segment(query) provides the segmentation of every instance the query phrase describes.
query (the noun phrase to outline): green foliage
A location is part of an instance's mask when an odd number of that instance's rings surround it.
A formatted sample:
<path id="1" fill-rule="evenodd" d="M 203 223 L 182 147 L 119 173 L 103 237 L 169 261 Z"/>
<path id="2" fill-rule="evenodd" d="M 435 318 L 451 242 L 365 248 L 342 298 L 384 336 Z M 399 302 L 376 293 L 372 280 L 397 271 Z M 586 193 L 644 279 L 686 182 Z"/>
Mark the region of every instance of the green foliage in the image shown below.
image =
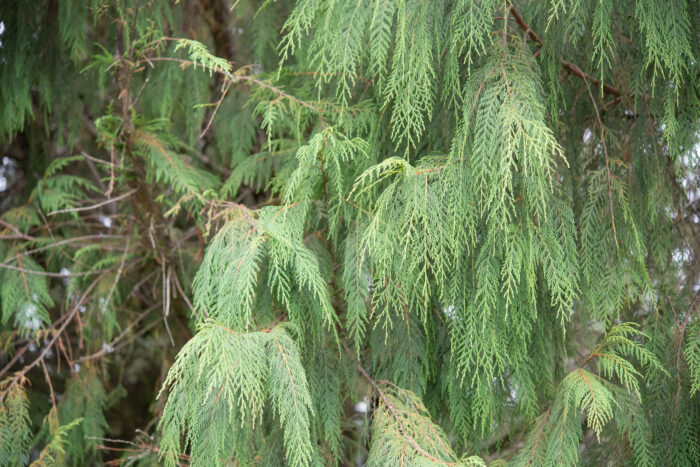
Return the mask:
<path id="1" fill-rule="evenodd" d="M 692 384 L 690 391 L 691 396 L 694 396 L 700 389 L 700 320 L 695 320 L 693 324 L 688 328 L 687 333 L 688 337 L 687 342 L 684 348 L 684 354 L 689 367 Z"/>
<path id="2" fill-rule="evenodd" d="M 154 177 L 156 181 L 167 183 L 175 189 L 178 194 L 200 197 L 209 190 L 214 190 L 218 184 L 218 180 L 211 174 L 191 166 L 186 160 L 186 155 L 177 153 L 164 141 L 157 138 L 156 134 L 145 131 L 135 136 L 138 149 L 143 152 L 143 156 L 154 168 Z"/>
<path id="3" fill-rule="evenodd" d="M 203 44 L 194 40 L 186 39 L 178 39 L 174 51 L 176 51 L 182 48 L 187 49 L 191 60 L 195 63 L 195 69 L 197 64 L 198 64 L 209 71 L 210 77 L 215 72 L 230 73 L 232 68 L 230 63 L 224 59 L 211 54 L 206 46 Z"/>
<path id="4" fill-rule="evenodd" d="M 175 465 L 700 465 L 700 176 L 700 34 L 700 3 L 684 0 L 553 0 L 540 2 L 489 0 L 232 1 L 44 0 L 0 4 L 0 465 L 160 464 Z"/>
<path id="5" fill-rule="evenodd" d="M 595 434 L 599 442 L 604 428 L 610 421 L 615 420 L 621 435 L 628 436 L 635 462 L 639 465 L 654 465 L 648 433 L 649 428 L 645 419 L 639 389 L 639 373 L 628 358 L 633 358 L 650 370 L 664 371 L 655 356 L 639 342 L 633 340 L 644 336 L 629 323 L 624 323 L 611 329 L 585 361 L 589 362 L 595 356 L 598 360 L 597 374 L 582 368 L 578 368 L 569 373 L 560 383 L 556 396 L 550 408 L 536 420 L 523 448 L 514 461 L 513 465 L 577 465 L 579 460 L 579 445 L 583 434 L 580 418 L 585 417 L 586 424 Z"/>
<path id="6" fill-rule="evenodd" d="M 7 380 L 0 383 L 0 388 L 3 392 L 0 407 L 0 461 L 5 465 L 22 465 L 27 459 L 32 437 L 30 429 L 29 404 L 24 389 L 18 385 L 10 387 Z"/>
<path id="7" fill-rule="evenodd" d="M 105 434 L 109 426 L 103 412 L 107 405 L 106 394 L 98 373 L 87 365 L 78 373 L 72 376 L 66 385 L 62 400 L 58 407 L 58 416 L 62 427 L 68 427 L 73 420 L 82 420 L 73 428 L 63 433 L 66 453 L 74 465 L 79 465 L 85 461 L 86 457 L 94 452 L 94 447 Z"/>
<path id="8" fill-rule="evenodd" d="M 2 308 L 2 324 L 5 325 L 11 321 L 21 334 L 28 335 L 41 328 L 50 321 L 48 311 L 54 304 L 49 291 L 49 282 L 46 277 L 40 274 L 45 270 L 30 257 L 21 257 L 16 253 L 14 257 L 10 256 L 5 263 L 14 268 L 3 270 L 0 274 L 0 296 Z"/>
<path id="9" fill-rule="evenodd" d="M 372 439 L 370 447 L 370 454 L 367 464 L 371 466 L 400 465 L 435 466 L 439 465 L 474 466 L 486 466 L 484 462 L 476 456 L 458 459 L 450 446 L 446 435 L 442 429 L 431 421 L 430 415 L 419 398 L 410 391 L 392 386 L 383 391 L 383 398 L 374 415 L 372 426 Z"/>
<path id="10" fill-rule="evenodd" d="M 71 157 L 59 158 L 52 161 L 47 168 L 43 178 L 37 184 L 32 195 L 36 200 L 41 210 L 50 215 L 59 210 L 69 210 L 74 208 L 92 192 L 99 191 L 94 183 L 87 179 L 82 177 L 60 173 L 61 170 L 66 168 L 70 164 L 82 159 L 81 155 Z"/>
<path id="11" fill-rule="evenodd" d="M 688 63 L 694 59 L 691 43 L 690 19 L 688 15 L 688 6 L 683 2 L 673 2 L 669 4 L 663 4 L 656 0 L 637 2 L 635 14 L 645 38 L 644 50 L 646 55 L 645 67 L 652 66 L 652 82 L 656 79 L 658 74 L 667 75 L 670 82 L 676 86 L 680 84 Z M 662 12 L 663 13 L 655 17 L 651 15 Z"/>
<path id="12" fill-rule="evenodd" d="M 51 425 L 50 430 L 50 439 L 39 455 L 39 457 L 33 462 L 30 465 L 35 467 L 65 465 L 68 460 L 66 449 L 70 447 L 66 438 L 82 421 L 81 417 L 68 423 L 59 425 L 56 420 L 56 414 L 53 410 L 47 415 L 48 423 Z"/>
<path id="13" fill-rule="evenodd" d="M 323 325 L 331 327 L 337 318 L 330 302 L 330 296 L 320 272 L 318 260 L 303 242 L 302 217 L 296 212 L 301 208 L 263 208 L 256 214 L 251 213 L 244 207 L 234 207 L 233 218 L 220 229 L 210 245 L 194 280 L 195 295 L 194 302 L 196 311 L 238 331 L 254 329 L 256 324 L 253 314 L 259 279 L 264 279 L 273 300 L 284 305 L 291 321 L 301 327 L 309 326 L 318 332 Z M 260 274 L 263 265 L 266 269 Z"/>
<path id="14" fill-rule="evenodd" d="M 309 464 L 313 452 L 309 437 L 312 403 L 304 369 L 296 346 L 285 326 L 280 325 L 266 332 L 239 333 L 210 320 L 201 325 L 197 336 L 183 347 L 165 382 L 170 394 L 160 423 L 163 428 L 163 454 L 170 465 L 177 465 L 177 455 L 180 451 L 180 431 L 186 432 L 186 442 L 191 448 L 194 465 L 215 465 L 232 454 L 240 461 L 248 463 L 254 454 L 245 443 L 262 419 L 264 405 L 269 399 L 284 430 L 284 441 L 287 459 L 290 465 L 300 466 Z"/>

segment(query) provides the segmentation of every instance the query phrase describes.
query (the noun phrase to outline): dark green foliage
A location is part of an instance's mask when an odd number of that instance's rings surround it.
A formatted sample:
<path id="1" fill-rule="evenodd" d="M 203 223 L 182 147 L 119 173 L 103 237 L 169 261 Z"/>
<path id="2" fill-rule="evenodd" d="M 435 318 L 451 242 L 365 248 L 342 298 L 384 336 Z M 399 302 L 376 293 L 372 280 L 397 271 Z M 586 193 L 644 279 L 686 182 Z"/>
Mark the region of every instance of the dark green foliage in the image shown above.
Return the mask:
<path id="1" fill-rule="evenodd" d="M 49 0 L 0 4 L 0 421 L 0 464 L 5 465 L 333 465 L 700 465 L 700 140 L 700 4 L 687 0 L 352 0 L 182 0 L 175 2 L 144 0 Z"/>
<path id="2" fill-rule="evenodd" d="M 0 412 L 0 459 L 4 465 L 20 465 L 25 462 L 28 457 L 28 451 L 31 444 L 31 433 L 29 429 L 29 406 L 26 395 L 22 387 L 16 386 L 9 388 L 6 385 L 0 386 L 4 392 L 4 397 L 2 409 Z"/>

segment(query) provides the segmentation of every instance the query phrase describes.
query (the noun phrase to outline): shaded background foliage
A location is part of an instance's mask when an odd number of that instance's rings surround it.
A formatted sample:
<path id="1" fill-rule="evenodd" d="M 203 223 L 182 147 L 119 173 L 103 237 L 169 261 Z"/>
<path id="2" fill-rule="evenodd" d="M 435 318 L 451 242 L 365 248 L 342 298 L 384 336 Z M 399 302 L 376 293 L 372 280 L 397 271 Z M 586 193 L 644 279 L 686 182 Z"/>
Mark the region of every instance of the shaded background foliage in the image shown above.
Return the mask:
<path id="1" fill-rule="evenodd" d="M 0 6 L 0 454 L 0 464 L 160 463 L 213 465 L 233 459 L 241 464 L 480 465 L 482 459 L 495 465 L 624 463 L 690 465 L 700 464 L 700 235 L 698 143 L 700 120 L 700 7 L 693 1 L 628 0 L 474 1 L 265 1 L 50 0 L 33 2 L 7 1 Z"/>

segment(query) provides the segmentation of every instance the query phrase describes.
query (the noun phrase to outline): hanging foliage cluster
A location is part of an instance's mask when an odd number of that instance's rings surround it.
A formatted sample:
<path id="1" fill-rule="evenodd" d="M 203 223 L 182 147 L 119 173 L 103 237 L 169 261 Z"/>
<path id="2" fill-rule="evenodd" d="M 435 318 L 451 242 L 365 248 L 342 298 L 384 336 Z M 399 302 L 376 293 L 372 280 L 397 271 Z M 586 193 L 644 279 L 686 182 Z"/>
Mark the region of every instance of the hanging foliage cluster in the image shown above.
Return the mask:
<path id="1" fill-rule="evenodd" d="M 132 465 L 616 465 L 700 465 L 700 21 L 700 3 L 688 0 L 351 0 L 12 1 L 0 7 L 0 465 L 82 465 L 105 462 Z"/>

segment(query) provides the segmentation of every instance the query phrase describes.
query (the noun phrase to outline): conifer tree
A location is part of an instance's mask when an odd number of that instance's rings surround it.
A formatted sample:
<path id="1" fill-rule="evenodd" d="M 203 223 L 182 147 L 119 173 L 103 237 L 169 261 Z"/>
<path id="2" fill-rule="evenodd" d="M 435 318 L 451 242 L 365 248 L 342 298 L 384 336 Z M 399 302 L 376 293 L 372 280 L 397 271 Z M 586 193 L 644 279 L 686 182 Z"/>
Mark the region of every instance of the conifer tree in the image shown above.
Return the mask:
<path id="1" fill-rule="evenodd" d="M 446 465 L 700 465 L 700 33 L 700 3 L 692 0 L 182 0 L 174 2 L 155 0 L 5 0 L 0 7 L 0 465 L 30 465 Z"/>

